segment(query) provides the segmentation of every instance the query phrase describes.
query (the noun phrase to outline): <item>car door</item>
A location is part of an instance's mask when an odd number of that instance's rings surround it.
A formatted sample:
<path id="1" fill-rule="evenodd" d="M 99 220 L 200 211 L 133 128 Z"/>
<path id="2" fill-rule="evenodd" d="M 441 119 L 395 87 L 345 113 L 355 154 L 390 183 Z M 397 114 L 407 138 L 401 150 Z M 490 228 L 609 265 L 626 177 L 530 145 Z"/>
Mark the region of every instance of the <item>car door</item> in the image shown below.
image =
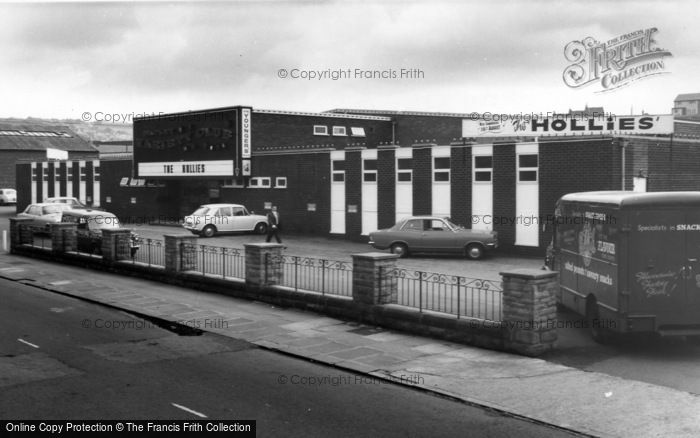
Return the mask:
<path id="1" fill-rule="evenodd" d="M 439 253 L 451 253 L 462 249 L 463 243 L 457 237 L 449 225 L 443 219 L 429 219 L 425 221 L 425 228 L 422 234 L 422 247 L 425 251 Z"/>
<path id="2" fill-rule="evenodd" d="M 235 230 L 232 218 L 232 213 L 230 207 L 219 207 L 214 215 L 215 216 L 217 229 L 224 232 L 233 231 Z"/>
<path id="3" fill-rule="evenodd" d="M 239 206 L 235 206 L 231 208 L 233 214 L 232 219 L 236 231 L 247 231 L 253 228 L 250 224 L 252 220 L 243 207 Z"/>

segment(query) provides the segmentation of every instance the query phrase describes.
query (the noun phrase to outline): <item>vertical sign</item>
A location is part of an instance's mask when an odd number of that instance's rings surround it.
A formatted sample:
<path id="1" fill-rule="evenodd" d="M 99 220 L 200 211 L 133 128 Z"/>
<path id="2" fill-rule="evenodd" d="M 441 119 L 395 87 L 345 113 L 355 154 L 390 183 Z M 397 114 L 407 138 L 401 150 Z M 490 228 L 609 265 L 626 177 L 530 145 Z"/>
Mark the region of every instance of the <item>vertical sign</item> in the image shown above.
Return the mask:
<path id="1" fill-rule="evenodd" d="M 243 108 L 241 111 L 241 158 L 246 159 L 251 158 L 251 108 Z"/>

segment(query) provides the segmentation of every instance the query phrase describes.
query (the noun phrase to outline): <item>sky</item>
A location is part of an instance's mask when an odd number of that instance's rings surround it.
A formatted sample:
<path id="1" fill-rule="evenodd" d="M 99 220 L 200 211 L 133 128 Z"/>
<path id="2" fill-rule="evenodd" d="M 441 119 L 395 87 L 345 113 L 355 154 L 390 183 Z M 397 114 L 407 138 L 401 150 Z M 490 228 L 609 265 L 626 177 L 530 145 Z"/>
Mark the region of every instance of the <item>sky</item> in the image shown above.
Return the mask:
<path id="1" fill-rule="evenodd" d="M 304 1 L 160 2 L 0 3 L 0 117 L 37 117 L 130 122 L 130 115 L 153 114 L 242 105 L 265 109 L 316 112 L 339 108 L 470 113 L 547 113 L 598 105 L 615 114 L 670 114 L 677 94 L 700 92 L 697 79 L 700 68 L 700 9 L 691 1 L 437 1 Z M 653 27 L 654 46 L 671 53 L 662 59 L 663 72 L 602 93 L 600 81 L 575 89 L 564 84 L 563 72 L 571 63 L 564 55 L 566 44 L 590 37 L 599 42 Z M 401 68 L 414 75 L 401 78 Z"/>

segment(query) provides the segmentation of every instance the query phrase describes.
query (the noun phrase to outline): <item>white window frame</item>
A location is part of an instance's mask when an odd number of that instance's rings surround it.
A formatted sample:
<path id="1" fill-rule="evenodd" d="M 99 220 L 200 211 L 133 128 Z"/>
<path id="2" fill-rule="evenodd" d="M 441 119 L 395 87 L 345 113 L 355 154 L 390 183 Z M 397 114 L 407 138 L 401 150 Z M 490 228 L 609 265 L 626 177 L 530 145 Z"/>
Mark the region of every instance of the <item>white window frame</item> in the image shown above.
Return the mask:
<path id="1" fill-rule="evenodd" d="M 412 158 L 396 156 L 396 184 L 411 184 L 413 181 L 412 177 L 413 171 L 413 160 Z M 399 164 L 400 160 L 410 160 L 411 164 L 411 169 L 400 169 Z M 400 174 L 409 174 L 409 180 L 400 180 L 399 177 Z"/>
<path id="2" fill-rule="evenodd" d="M 286 189 L 287 187 L 287 177 L 276 177 L 275 180 L 275 188 L 282 189 Z"/>
<path id="3" fill-rule="evenodd" d="M 344 158 L 343 160 L 331 160 L 331 182 L 334 183 L 345 183 L 345 169 L 339 170 L 334 170 L 334 168 L 333 163 L 342 161 L 344 164 L 345 162 Z M 340 181 L 336 181 L 335 179 L 335 175 L 342 175 L 342 180 Z"/>
<path id="4" fill-rule="evenodd" d="M 472 155 L 472 181 L 476 184 L 491 184 L 493 181 L 493 155 Z M 477 158 L 481 158 L 482 157 L 489 157 L 491 160 L 491 167 L 487 168 L 486 167 L 482 167 L 476 168 L 476 162 Z M 483 180 L 477 180 L 476 175 L 478 173 L 486 173 L 487 171 L 489 174 L 489 178 L 487 181 Z"/>
<path id="5" fill-rule="evenodd" d="M 314 125 L 313 128 L 313 134 L 316 135 L 321 135 L 325 136 L 329 135 L 328 130 L 328 126 L 324 125 Z"/>
<path id="6" fill-rule="evenodd" d="M 433 183 L 441 184 L 449 184 L 451 180 L 451 156 L 432 156 L 432 179 Z M 447 159 L 450 163 L 450 167 L 446 168 L 435 168 L 435 162 L 439 159 Z M 435 176 L 438 173 L 447 173 L 447 180 L 436 180 Z"/>
<path id="7" fill-rule="evenodd" d="M 528 183 L 535 184 L 539 183 L 539 153 L 521 153 L 516 155 L 516 173 L 517 183 L 528 184 Z M 520 167 L 520 156 L 529 156 L 533 155 L 537 157 L 537 162 L 538 166 L 534 167 Z M 535 171 L 535 180 L 521 180 L 521 171 Z"/>
<path id="8" fill-rule="evenodd" d="M 366 135 L 364 127 L 351 127 L 351 136 L 356 137 L 366 137 Z"/>
<path id="9" fill-rule="evenodd" d="M 225 179 L 224 182 L 221 187 L 224 188 L 241 188 L 245 187 L 243 180 L 240 178 L 228 178 L 230 179 Z M 226 182 L 230 180 L 230 184 Z"/>
<path id="10" fill-rule="evenodd" d="M 347 130 L 345 126 L 333 126 L 332 128 L 332 132 L 333 136 L 347 136 Z"/>
<path id="11" fill-rule="evenodd" d="M 250 178 L 249 185 L 250 188 L 270 188 L 271 186 L 271 177 L 265 177 L 259 176 L 261 177 L 254 177 Z"/>
<path id="12" fill-rule="evenodd" d="M 375 164 L 375 169 L 365 169 L 365 165 L 367 161 L 374 161 L 378 165 L 377 158 L 369 158 L 367 159 L 362 159 L 362 166 L 363 170 L 362 175 L 362 183 L 377 183 L 378 181 L 377 167 Z M 374 175 L 372 180 L 366 180 L 367 175 Z"/>

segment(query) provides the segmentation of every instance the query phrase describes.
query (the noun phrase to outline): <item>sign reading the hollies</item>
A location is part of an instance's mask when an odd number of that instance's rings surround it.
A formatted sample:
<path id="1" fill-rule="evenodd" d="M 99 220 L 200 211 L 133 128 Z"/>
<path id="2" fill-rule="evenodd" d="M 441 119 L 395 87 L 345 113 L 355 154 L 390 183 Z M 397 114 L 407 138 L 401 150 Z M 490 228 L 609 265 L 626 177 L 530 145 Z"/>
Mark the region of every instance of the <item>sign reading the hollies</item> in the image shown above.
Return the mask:
<path id="1" fill-rule="evenodd" d="M 673 134 L 673 115 L 616 116 L 612 114 L 600 117 L 558 115 L 546 118 L 528 117 L 504 117 L 499 120 L 474 120 L 464 119 L 462 123 L 462 137 L 466 138 L 487 137 L 522 136 L 531 137 L 577 135 L 612 135 L 635 134 Z"/>
<path id="2" fill-rule="evenodd" d="M 672 55 L 669 51 L 658 47 L 654 38 L 657 28 L 648 28 L 621 35 L 604 42 L 599 42 L 592 37 L 588 37 L 581 40 L 572 41 L 566 46 L 564 51 L 567 61 L 572 62 L 563 72 L 563 79 L 566 85 L 572 88 L 577 88 L 598 83 L 603 88 L 597 93 L 611 91 L 627 85 L 640 79 L 656 75 L 667 73 L 664 57 Z"/>

